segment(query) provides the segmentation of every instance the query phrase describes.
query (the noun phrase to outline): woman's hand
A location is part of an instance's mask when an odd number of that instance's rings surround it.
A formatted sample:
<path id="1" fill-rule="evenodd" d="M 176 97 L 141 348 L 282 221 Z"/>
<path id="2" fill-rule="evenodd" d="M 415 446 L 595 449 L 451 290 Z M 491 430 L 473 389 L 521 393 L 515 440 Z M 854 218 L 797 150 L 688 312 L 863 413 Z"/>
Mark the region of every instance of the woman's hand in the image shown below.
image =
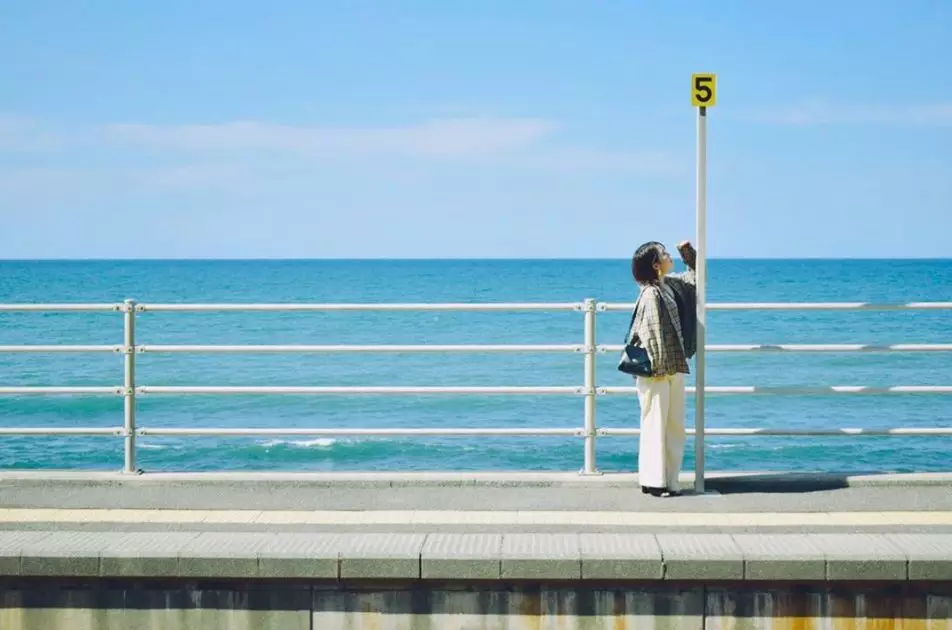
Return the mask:
<path id="1" fill-rule="evenodd" d="M 677 247 L 683 261 L 689 269 L 695 269 L 697 253 L 690 241 L 686 240 L 678 244 Z"/>

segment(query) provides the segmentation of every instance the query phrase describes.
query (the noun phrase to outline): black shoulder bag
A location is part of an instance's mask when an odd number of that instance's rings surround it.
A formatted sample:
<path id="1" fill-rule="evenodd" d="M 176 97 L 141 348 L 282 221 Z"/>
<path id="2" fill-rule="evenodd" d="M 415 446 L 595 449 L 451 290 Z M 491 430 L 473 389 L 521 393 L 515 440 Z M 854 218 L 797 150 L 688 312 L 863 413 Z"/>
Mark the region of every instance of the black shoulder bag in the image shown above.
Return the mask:
<path id="1" fill-rule="evenodd" d="M 633 311 L 629 326 L 629 333 L 626 337 L 626 341 L 617 368 L 621 372 L 635 376 L 649 377 L 653 374 L 649 355 L 643 346 L 634 328 L 634 324 L 637 316 L 638 307 L 642 296 L 640 295 Z M 664 309 L 663 302 L 659 294 L 659 307 Z"/>

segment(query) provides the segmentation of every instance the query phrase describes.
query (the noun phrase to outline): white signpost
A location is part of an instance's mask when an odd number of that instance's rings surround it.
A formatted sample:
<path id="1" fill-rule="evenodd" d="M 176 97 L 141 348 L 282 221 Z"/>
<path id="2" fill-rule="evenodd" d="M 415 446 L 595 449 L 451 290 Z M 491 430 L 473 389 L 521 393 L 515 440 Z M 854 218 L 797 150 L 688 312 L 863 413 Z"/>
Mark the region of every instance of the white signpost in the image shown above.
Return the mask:
<path id="1" fill-rule="evenodd" d="M 716 74 L 692 74 L 691 104 L 697 108 L 697 167 L 696 200 L 696 239 L 697 259 L 696 263 L 697 311 L 697 331 L 695 417 L 695 492 L 701 494 L 705 492 L 705 472 L 704 449 L 705 444 L 704 421 L 705 384 L 706 294 L 706 231 L 707 135 L 707 109 L 716 105 Z"/>

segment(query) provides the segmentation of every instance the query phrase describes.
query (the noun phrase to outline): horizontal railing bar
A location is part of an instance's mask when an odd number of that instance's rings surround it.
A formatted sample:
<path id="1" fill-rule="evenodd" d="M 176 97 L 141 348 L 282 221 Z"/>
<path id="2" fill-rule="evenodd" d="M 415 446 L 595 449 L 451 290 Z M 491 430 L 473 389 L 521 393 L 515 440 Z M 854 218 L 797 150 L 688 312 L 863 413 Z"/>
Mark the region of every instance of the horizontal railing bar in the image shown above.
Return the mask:
<path id="1" fill-rule="evenodd" d="M 118 345 L 0 345 L 0 353 L 90 353 L 100 352 L 117 353 L 124 351 L 124 346 Z"/>
<path id="2" fill-rule="evenodd" d="M 412 436 L 417 435 L 440 436 L 582 436 L 585 429 L 561 428 L 536 429 L 528 428 L 457 428 L 441 429 L 437 428 L 377 429 L 322 429 L 276 428 L 271 429 L 247 428 L 222 429 L 216 428 L 141 428 L 136 431 L 139 436 L 270 436 L 274 435 L 343 437 L 350 436 Z M 845 428 L 835 429 L 783 429 L 761 428 L 706 428 L 705 436 L 832 436 L 952 436 L 952 427 L 904 427 L 881 429 Z M 0 435 L 58 435 L 123 436 L 123 427 L 99 428 L 0 427 Z M 598 436 L 640 436 L 640 429 L 628 428 L 602 428 L 597 431 Z M 687 435 L 695 435 L 695 429 L 686 428 Z"/>
<path id="3" fill-rule="evenodd" d="M 952 310 L 952 302 L 922 302 L 900 303 L 831 302 L 827 303 L 819 302 L 817 303 L 715 303 L 706 305 L 711 310 L 842 310 L 846 311 L 861 310 L 887 311 L 892 310 Z"/>
<path id="4" fill-rule="evenodd" d="M 908 428 L 878 429 L 843 428 L 839 429 L 782 429 L 760 428 L 705 428 L 705 436 L 947 436 L 952 436 L 952 427 L 930 428 Z M 597 431 L 598 436 L 635 436 L 640 435 L 640 429 L 616 428 L 604 428 Z M 686 429 L 687 435 L 695 435 L 696 431 L 692 429 Z"/>
<path id="5" fill-rule="evenodd" d="M 856 311 L 869 310 L 878 311 L 901 310 L 952 310 L 952 302 L 877 303 L 853 302 L 823 302 L 809 303 L 805 302 L 761 303 L 752 302 L 748 303 L 707 303 L 707 310 L 813 310 Z M 631 311 L 635 303 L 612 303 L 602 302 L 597 305 L 597 311 Z"/>
<path id="6" fill-rule="evenodd" d="M 574 386 L 390 386 L 373 387 L 351 386 L 142 386 L 135 389 L 137 394 L 356 394 L 460 394 L 552 395 L 563 394 L 585 394 L 585 388 Z M 768 394 L 777 395 L 800 394 L 952 394 L 952 386 L 901 386 L 881 387 L 859 386 L 794 387 L 723 386 L 707 386 L 704 391 L 711 394 Z M 59 394 L 105 394 L 120 395 L 124 392 L 122 387 L 60 387 L 24 386 L 20 387 L 0 387 L 0 395 Z M 637 394 L 637 387 L 598 387 L 595 393 L 599 395 Z M 695 387 L 686 387 L 687 393 L 695 393 Z"/>
<path id="7" fill-rule="evenodd" d="M 6 304 L 0 303 L 0 312 L 113 312 L 122 311 L 123 305 L 118 303 L 108 304 L 77 303 L 73 304 L 54 303 L 46 304 Z"/>
<path id="8" fill-rule="evenodd" d="M 580 311 L 584 305 L 580 303 L 378 303 L 286 303 L 280 304 L 228 303 L 188 304 L 136 304 L 136 310 L 141 312 L 202 311 L 222 312 L 227 311 L 273 311 L 277 312 L 306 311 L 504 311 Z"/>
<path id="9" fill-rule="evenodd" d="M 0 427 L 0 435 L 76 435 L 99 436 L 121 436 L 125 433 L 122 427 L 104 428 L 71 428 L 33 427 Z"/>
<path id="10" fill-rule="evenodd" d="M 585 345 L 547 344 L 476 344 L 440 345 L 431 344 L 411 345 L 339 345 L 137 345 L 138 352 L 166 353 L 308 353 L 390 352 L 395 353 L 462 352 L 585 352 Z M 706 350 L 712 352 L 736 352 L 751 351 L 770 352 L 777 351 L 800 352 L 952 352 L 952 344 L 894 344 L 888 345 L 856 344 L 729 344 L 727 345 L 706 345 Z M 624 347 L 619 344 L 607 344 L 597 346 L 597 352 L 620 352 Z M 123 347 L 117 346 L 115 351 L 121 351 Z M 0 345 L 0 353 L 5 347 Z"/>
<path id="11" fill-rule="evenodd" d="M 143 428 L 136 430 L 139 436 L 263 436 L 275 435 L 296 436 L 415 436 L 420 435 L 439 436 L 580 436 L 584 434 L 584 429 L 562 428 L 535 429 L 531 428 L 414 428 L 392 429 L 385 428 L 321 429 L 281 428 L 233 428 L 229 429 L 211 428 Z"/>
<path id="12" fill-rule="evenodd" d="M 899 386 L 885 387 L 851 386 L 805 387 L 770 387 L 748 386 L 708 386 L 704 388 L 706 394 L 751 394 L 784 395 L 869 394 L 952 394 L 952 386 Z M 596 393 L 601 395 L 624 394 L 636 394 L 638 390 L 634 387 L 598 387 Z M 695 393 L 696 387 L 686 387 L 687 393 Z"/>
<path id="13" fill-rule="evenodd" d="M 706 352 L 778 352 L 782 351 L 791 352 L 945 352 L 952 351 L 952 344 L 891 344 L 887 345 L 865 344 L 724 344 L 718 345 L 705 345 Z M 602 352 L 619 352 L 625 347 L 620 344 L 598 345 L 597 351 Z"/>
<path id="14" fill-rule="evenodd" d="M 572 386 L 540 387 L 524 386 L 449 386 L 445 387 L 407 386 L 391 386 L 371 387 L 349 386 L 142 386 L 135 389 L 138 394 L 303 394 L 316 395 L 339 394 L 388 394 L 393 395 L 416 394 L 478 394 L 537 395 L 570 394 L 584 394 L 584 388 Z"/>
<path id="15" fill-rule="evenodd" d="M 388 352 L 392 353 L 441 352 L 583 352 L 586 348 L 582 345 L 526 345 L 473 344 L 469 345 L 392 345 L 140 345 L 136 347 L 139 352 L 160 353 L 285 353 L 303 353 Z"/>
<path id="16" fill-rule="evenodd" d="M 85 386 L 54 387 L 40 386 L 24 386 L 20 387 L 0 387 L 0 395 L 49 395 L 66 394 L 111 395 L 123 395 L 123 387 L 113 386 L 100 387 L 96 386 L 89 387 Z"/>
<path id="17" fill-rule="evenodd" d="M 168 353 L 333 353 L 365 352 L 418 353 L 461 352 L 585 352 L 585 346 L 566 344 L 466 344 L 444 345 L 428 344 L 406 345 L 348 345 L 344 344 L 330 345 L 159 345 L 154 344 L 136 346 L 137 352 Z M 708 352 L 879 352 L 952 352 L 952 344 L 891 344 L 887 345 L 867 344 L 717 344 L 705 346 Z M 0 353 L 121 353 L 125 348 L 120 345 L 0 345 Z M 597 346 L 597 352 L 616 352 L 623 350 L 622 344 L 607 344 Z"/>
<path id="18" fill-rule="evenodd" d="M 585 306 L 580 302 L 564 303 L 322 303 L 288 303 L 258 304 L 252 303 L 136 304 L 136 311 L 164 311 L 579 311 Z M 952 302 L 869 303 L 865 302 L 751 302 L 747 303 L 710 303 L 706 306 L 710 310 L 952 310 Z M 120 303 L 94 303 L 0 304 L 0 312 L 46 312 L 95 311 L 110 312 L 121 311 L 125 306 Z M 597 304 L 598 311 L 630 311 L 635 304 L 603 302 Z"/>

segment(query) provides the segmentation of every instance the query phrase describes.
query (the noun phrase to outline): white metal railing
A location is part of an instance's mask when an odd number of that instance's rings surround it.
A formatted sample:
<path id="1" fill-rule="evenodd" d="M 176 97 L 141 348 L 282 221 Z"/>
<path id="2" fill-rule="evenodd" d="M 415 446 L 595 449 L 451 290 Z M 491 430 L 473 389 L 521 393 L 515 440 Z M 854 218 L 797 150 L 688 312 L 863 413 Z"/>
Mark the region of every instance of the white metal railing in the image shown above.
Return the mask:
<path id="1" fill-rule="evenodd" d="M 631 311 L 633 303 L 599 303 L 590 298 L 578 303 L 372 304 L 139 304 L 132 300 L 116 304 L 0 304 L 0 312 L 122 312 L 124 337 L 122 345 L 0 345 L 0 353 L 118 353 L 124 355 L 123 385 L 105 386 L 0 386 L 0 395 L 108 395 L 124 397 L 123 425 L 114 427 L 0 427 L 0 435 L 55 435 L 118 436 L 124 439 L 124 472 L 136 473 L 136 438 L 140 436 L 256 436 L 269 435 L 330 436 L 528 436 L 583 437 L 584 446 L 583 474 L 597 474 L 596 442 L 599 437 L 640 435 L 640 429 L 598 427 L 597 420 L 597 397 L 605 395 L 631 395 L 637 388 L 597 386 L 596 354 L 621 351 L 622 345 L 596 344 L 596 313 L 611 311 Z M 137 344 L 135 326 L 137 312 L 220 312 L 224 311 L 275 312 L 363 311 L 448 311 L 539 312 L 575 311 L 583 313 L 583 344 L 352 345 L 177 345 Z M 582 427 L 552 428 L 198 428 L 154 428 L 137 426 L 136 414 L 137 395 L 172 395 L 205 394 L 318 395 L 582 395 L 585 399 Z M 349 353 L 353 352 L 430 353 L 501 353 L 542 352 L 583 354 L 583 384 L 578 386 L 180 386 L 141 385 L 136 382 L 136 359 L 138 354 L 175 353 Z M 952 386 L 927 386 L 905 385 L 882 387 L 852 386 L 802 387 L 708 386 L 686 389 L 694 395 L 702 415 L 704 395 L 825 395 L 952 394 Z M 705 435 L 742 436 L 952 436 L 952 427 L 857 429 L 706 428 L 700 421 L 700 431 L 688 429 L 688 435 L 697 435 L 702 452 Z M 698 361 L 709 352 L 952 352 L 952 344 L 736 344 L 714 345 L 699 344 Z M 952 310 L 952 302 L 923 302 L 894 304 L 850 303 L 726 303 L 705 305 L 708 310 Z M 703 482 L 703 460 L 697 457 L 695 472 Z"/>
<path id="2" fill-rule="evenodd" d="M 882 311 L 905 310 L 952 310 L 952 302 L 878 303 L 854 302 L 836 302 L 800 303 L 792 302 L 790 303 L 710 303 L 705 306 L 709 310 L 756 310 L 760 311 L 769 310 L 813 310 L 858 311 L 867 310 Z M 598 303 L 598 311 L 605 311 L 631 310 L 634 304 L 626 303 Z"/>

